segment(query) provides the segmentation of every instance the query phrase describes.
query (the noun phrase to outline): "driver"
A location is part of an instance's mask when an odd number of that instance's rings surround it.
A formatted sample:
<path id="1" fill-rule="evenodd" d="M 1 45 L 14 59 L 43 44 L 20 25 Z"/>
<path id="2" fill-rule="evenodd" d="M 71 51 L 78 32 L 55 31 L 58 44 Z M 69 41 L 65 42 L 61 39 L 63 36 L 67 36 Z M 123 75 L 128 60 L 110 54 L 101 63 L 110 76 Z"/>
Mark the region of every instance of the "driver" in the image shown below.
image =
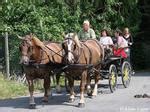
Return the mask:
<path id="1" fill-rule="evenodd" d="M 94 31 L 91 27 L 90 29 L 90 22 L 87 20 L 86 19 L 83 23 L 83 28 L 79 31 L 78 36 L 80 40 L 85 40 L 90 39 L 93 38 L 91 39 L 96 39 L 96 36 Z"/>

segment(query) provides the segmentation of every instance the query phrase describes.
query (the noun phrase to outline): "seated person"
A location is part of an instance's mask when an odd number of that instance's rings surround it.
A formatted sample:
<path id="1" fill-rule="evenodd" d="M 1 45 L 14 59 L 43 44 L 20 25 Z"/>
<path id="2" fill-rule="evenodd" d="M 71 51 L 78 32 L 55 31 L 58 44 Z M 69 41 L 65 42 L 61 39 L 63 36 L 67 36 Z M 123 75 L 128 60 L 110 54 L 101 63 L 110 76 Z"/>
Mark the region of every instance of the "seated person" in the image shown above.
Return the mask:
<path id="1" fill-rule="evenodd" d="M 100 43 L 104 48 L 108 48 L 113 45 L 113 42 L 110 36 L 108 36 L 108 33 L 106 29 L 103 29 L 101 32 Z"/>
<path id="2" fill-rule="evenodd" d="M 116 30 L 114 34 L 117 41 L 115 45 L 114 46 L 114 55 L 117 56 L 122 56 L 123 58 L 127 58 L 127 54 L 126 54 L 124 49 L 129 46 L 128 45 L 128 44 L 126 40 L 124 39 L 120 30 Z"/>
<path id="3" fill-rule="evenodd" d="M 100 34 L 101 34 L 100 40 L 100 44 L 103 46 L 105 54 L 105 58 L 108 58 L 111 54 L 112 56 L 112 47 L 110 46 L 113 46 L 113 42 L 110 36 L 108 36 L 108 31 L 105 29 L 103 29 Z"/>
<path id="4" fill-rule="evenodd" d="M 130 32 L 129 33 L 129 28 L 125 27 L 127 28 L 124 28 L 123 35 L 124 39 L 128 42 L 128 46 L 131 46 L 133 43 L 133 39 Z"/>
<path id="5" fill-rule="evenodd" d="M 83 27 L 79 32 L 78 34 L 79 40 L 83 40 L 92 39 L 90 38 L 95 39 L 96 38 L 95 31 L 91 28 L 90 27 L 90 22 L 87 20 L 86 19 L 83 23 Z"/>
<path id="6" fill-rule="evenodd" d="M 123 36 L 126 41 L 128 42 L 128 46 L 131 47 L 133 43 L 133 39 L 129 30 L 129 28 L 125 27 L 127 28 L 124 28 L 123 32 Z M 127 50 L 126 48 L 126 52 L 128 56 L 128 60 L 130 63 L 131 58 L 130 60 L 130 51 L 131 49 L 129 47 Z"/>

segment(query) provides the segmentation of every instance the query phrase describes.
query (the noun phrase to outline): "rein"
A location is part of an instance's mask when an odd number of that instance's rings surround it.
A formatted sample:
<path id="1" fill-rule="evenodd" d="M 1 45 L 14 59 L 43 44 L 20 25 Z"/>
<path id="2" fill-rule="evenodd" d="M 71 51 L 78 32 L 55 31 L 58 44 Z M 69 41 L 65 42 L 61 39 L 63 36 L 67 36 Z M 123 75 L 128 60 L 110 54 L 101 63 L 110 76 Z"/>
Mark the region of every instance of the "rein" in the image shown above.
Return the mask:
<path id="1" fill-rule="evenodd" d="M 58 53 L 64 50 L 62 49 L 58 52 L 56 52 L 48 47 L 46 45 L 45 47 L 47 48 L 51 51 L 60 56 L 60 57 L 64 57 Z M 46 52 L 46 51 L 45 50 L 45 52 Z"/>
<path id="2" fill-rule="evenodd" d="M 50 55 L 43 49 L 41 47 L 41 51 L 44 51 L 39 54 L 42 54 L 41 57 L 41 59 L 39 60 L 31 60 L 30 58 L 29 63 L 33 63 L 37 61 L 41 62 L 42 61 L 48 59 L 46 58 L 42 58 L 43 57 L 43 52 L 45 52 L 48 57 L 49 61 L 52 61 L 50 59 Z M 56 52 L 48 47 L 44 45 L 46 48 L 49 48 L 47 49 L 55 53 L 54 55 L 56 54 L 60 56 L 60 57 L 64 57 L 58 53 L 64 50 L 62 49 L 58 52 Z M 27 53 L 26 55 L 22 55 L 24 56 L 28 56 Z M 52 56 L 53 58 L 53 55 L 50 53 Z"/>
<path id="3" fill-rule="evenodd" d="M 91 63 L 92 57 L 92 53 L 89 47 L 84 43 L 83 44 L 84 46 L 88 48 L 90 54 L 90 58 L 89 63 Z"/>
<path id="4" fill-rule="evenodd" d="M 80 48 L 79 50 L 78 57 L 77 61 L 74 63 L 79 63 L 79 60 L 83 51 L 83 48 Z M 73 54 L 74 54 L 74 53 L 73 52 Z"/>

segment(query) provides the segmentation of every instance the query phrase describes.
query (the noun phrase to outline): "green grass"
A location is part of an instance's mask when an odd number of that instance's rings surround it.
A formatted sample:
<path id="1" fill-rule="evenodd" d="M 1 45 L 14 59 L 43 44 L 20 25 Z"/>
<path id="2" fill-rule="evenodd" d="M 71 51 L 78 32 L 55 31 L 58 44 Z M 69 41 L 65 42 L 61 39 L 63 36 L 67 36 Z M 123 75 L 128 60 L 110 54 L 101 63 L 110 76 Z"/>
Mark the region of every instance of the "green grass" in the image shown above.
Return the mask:
<path id="1" fill-rule="evenodd" d="M 15 97 L 23 95 L 26 95 L 28 93 L 28 89 L 27 86 L 24 85 L 16 82 L 14 81 L 10 81 L 4 78 L 2 74 L 0 72 L 0 99 L 6 99 Z"/>
<path id="2" fill-rule="evenodd" d="M 0 71 L 0 99 L 5 99 L 14 98 L 20 96 L 29 94 L 28 87 L 27 85 L 20 83 L 19 83 L 15 81 L 9 80 L 5 78 L 4 77 L 1 73 Z M 39 79 L 37 80 L 35 80 L 34 83 L 35 92 L 44 92 L 43 84 L 43 80 Z M 60 84 L 63 88 L 64 86 L 64 79 L 65 81 L 64 77 L 60 77 Z M 51 88 L 55 88 L 55 84 L 51 83 Z"/>

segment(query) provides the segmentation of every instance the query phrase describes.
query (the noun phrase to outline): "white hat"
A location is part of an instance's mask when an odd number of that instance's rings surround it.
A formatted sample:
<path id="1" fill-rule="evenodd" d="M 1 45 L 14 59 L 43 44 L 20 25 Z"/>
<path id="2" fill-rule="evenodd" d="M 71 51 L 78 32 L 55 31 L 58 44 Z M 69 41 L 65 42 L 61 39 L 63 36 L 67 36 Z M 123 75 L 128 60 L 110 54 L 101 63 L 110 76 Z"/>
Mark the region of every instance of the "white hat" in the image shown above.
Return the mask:
<path id="1" fill-rule="evenodd" d="M 82 23 L 85 24 L 90 25 L 90 24 L 88 20 L 86 20 Z"/>

